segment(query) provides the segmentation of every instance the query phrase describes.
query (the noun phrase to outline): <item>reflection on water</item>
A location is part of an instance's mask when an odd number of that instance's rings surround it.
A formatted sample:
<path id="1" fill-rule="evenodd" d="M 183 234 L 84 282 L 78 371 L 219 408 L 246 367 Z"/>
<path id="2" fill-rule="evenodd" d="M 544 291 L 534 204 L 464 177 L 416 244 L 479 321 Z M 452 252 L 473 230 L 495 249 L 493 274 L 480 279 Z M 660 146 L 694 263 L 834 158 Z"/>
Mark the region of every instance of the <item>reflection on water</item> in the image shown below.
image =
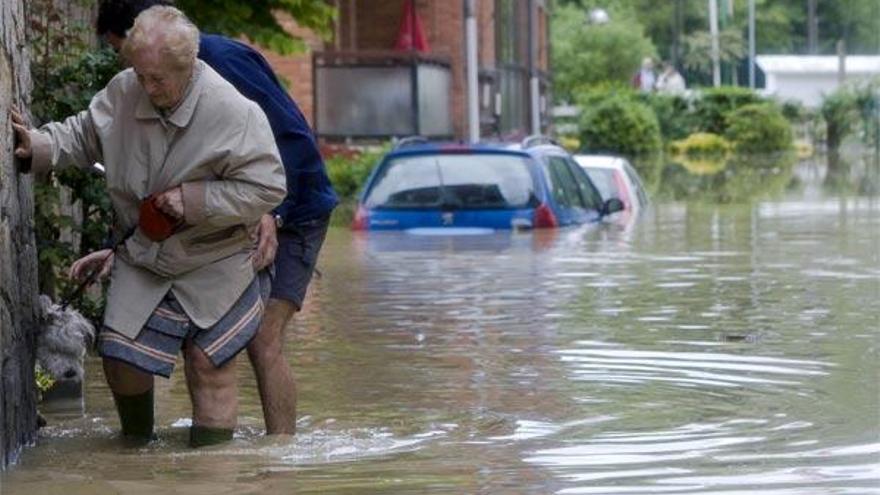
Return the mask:
<path id="1" fill-rule="evenodd" d="M 601 225 L 569 230 L 444 238 L 400 233 L 354 234 L 342 229 L 331 231 L 321 261 L 323 277 L 316 281 L 304 312 L 290 330 L 287 350 L 301 385 L 299 434 L 292 438 L 264 438 L 254 379 L 246 366 L 240 366 L 240 425 L 232 444 L 196 451 L 186 448 L 189 405 L 182 374 L 158 383 L 159 442 L 140 449 L 124 449 L 114 439 L 117 423 L 96 362 L 90 361 L 85 416 L 51 415 L 36 447 L 25 452 L 21 464 L 1 478 L 3 493 L 351 493 L 584 493 L 880 493 L 880 372 L 877 299 L 880 294 L 880 202 L 874 197 L 840 196 L 825 187 L 814 163 L 786 170 L 780 197 L 737 205 L 657 201 L 637 225 Z"/>

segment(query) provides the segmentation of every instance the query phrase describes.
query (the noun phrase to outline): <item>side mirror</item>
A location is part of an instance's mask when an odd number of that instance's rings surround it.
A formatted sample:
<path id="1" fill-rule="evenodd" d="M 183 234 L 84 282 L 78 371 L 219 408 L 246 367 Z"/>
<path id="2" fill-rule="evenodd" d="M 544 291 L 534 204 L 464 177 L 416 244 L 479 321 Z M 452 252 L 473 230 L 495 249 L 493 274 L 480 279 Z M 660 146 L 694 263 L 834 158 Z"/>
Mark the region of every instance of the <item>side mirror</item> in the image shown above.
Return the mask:
<path id="1" fill-rule="evenodd" d="M 620 199 L 616 198 L 609 198 L 603 205 L 601 215 L 605 216 L 621 211 L 625 210 L 625 205 Z"/>

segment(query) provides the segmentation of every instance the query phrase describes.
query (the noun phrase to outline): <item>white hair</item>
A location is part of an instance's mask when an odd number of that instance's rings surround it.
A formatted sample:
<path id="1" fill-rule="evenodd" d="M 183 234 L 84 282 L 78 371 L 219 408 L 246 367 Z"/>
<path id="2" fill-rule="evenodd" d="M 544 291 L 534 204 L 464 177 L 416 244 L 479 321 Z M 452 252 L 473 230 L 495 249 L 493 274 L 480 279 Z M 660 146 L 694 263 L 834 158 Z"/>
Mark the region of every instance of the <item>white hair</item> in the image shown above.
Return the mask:
<path id="1" fill-rule="evenodd" d="M 148 49 L 158 50 L 161 57 L 172 70 L 182 71 L 189 70 L 194 64 L 198 53 L 199 43 L 199 32 L 196 26 L 179 10 L 170 6 L 157 5 L 143 11 L 137 16 L 131 29 L 127 31 L 125 40 L 122 45 L 121 52 L 124 57 L 130 60 L 135 53 Z"/>

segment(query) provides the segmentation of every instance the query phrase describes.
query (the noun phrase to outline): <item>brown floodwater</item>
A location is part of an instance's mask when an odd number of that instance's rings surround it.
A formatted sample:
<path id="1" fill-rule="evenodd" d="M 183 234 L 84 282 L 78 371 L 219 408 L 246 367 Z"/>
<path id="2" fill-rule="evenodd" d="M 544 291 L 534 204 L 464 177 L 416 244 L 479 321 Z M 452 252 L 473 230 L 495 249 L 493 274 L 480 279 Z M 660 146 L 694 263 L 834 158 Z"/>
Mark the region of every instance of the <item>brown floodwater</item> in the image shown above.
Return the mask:
<path id="1" fill-rule="evenodd" d="M 766 198 L 726 206 L 707 201 L 658 201 L 634 226 L 602 225 L 547 232 L 523 232 L 464 237 L 434 237 L 397 233 L 354 234 L 346 229 L 331 229 L 305 310 L 289 328 L 286 352 L 298 377 L 300 419 L 296 437 L 265 438 L 255 381 L 245 361 L 239 363 L 241 405 L 235 441 L 220 447 L 192 451 L 186 445 L 189 405 L 182 372 L 157 382 L 158 441 L 144 448 L 123 448 L 115 438 L 119 426 L 97 360 L 89 358 L 82 413 L 46 413 L 50 423 L 16 465 L 0 478 L 2 494 L 161 493 L 200 494 L 414 493 L 435 494 L 801 493 L 880 494 L 880 202 L 878 198 L 801 185 Z M 803 183 L 813 172 L 809 167 L 796 170 Z"/>

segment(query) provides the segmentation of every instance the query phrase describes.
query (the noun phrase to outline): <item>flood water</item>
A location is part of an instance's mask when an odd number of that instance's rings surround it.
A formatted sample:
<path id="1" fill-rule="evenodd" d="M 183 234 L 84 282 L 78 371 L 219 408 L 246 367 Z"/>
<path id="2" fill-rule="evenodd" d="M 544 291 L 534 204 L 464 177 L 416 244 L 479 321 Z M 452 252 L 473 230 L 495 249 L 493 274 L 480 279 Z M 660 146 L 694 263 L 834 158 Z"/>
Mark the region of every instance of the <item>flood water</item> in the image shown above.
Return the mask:
<path id="1" fill-rule="evenodd" d="M 191 451 L 186 445 L 189 404 L 182 373 L 157 383 L 158 442 L 140 449 L 122 448 L 114 437 L 119 427 L 97 361 L 90 359 L 83 414 L 50 414 L 36 446 L 25 451 L 18 465 L 2 476 L 2 494 L 144 493 L 219 494 L 264 493 L 567 494 L 671 493 L 880 494 L 880 200 L 809 184 L 817 172 L 809 163 L 795 170 L 779 194 L 731 204 L 661 199 L 633 226 L 605 225 L 557 231 L 446 238 L 404 234 L 356 235 L 345 229 L 332 229 L 319 264 L 324 276 L 315 281 L 305 309 L 288 331 L 287 352 L 299 380 L 299 434 L 293 438 L 265 438 L 254 380 L 245 361 L 240 361 L 240 419 L 235 441 L 222 447 Z"/>

